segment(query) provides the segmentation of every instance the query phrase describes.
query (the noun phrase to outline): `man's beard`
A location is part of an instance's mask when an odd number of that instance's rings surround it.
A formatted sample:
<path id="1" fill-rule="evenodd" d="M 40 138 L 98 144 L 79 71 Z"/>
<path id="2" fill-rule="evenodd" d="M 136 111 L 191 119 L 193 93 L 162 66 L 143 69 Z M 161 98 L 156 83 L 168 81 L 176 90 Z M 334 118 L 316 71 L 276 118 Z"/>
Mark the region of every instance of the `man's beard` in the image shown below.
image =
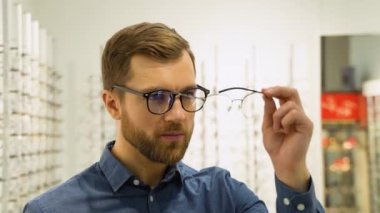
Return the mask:
<path id="1" fill-rule="evenodd" d="M 166 124 L 161 128 L 154 132 L 154 135 L 152 136 L 147 135 L 145 131 L 136 127 L 131 121 L 125 112 L 122 116 L 121 125 L 121 129 L 124 139 L 137 149 L 138 151 L 151 161 L 166 164 L 171 165 L 176 163 L 182 159 L 187 149 L 193 130 L 193 124 L 188 131 L 181 123 L 175 123 L 173 122 Z M 160 140 L 160 136 L 165 132 L 169 132 L 172 131 L 177 131 L 182 133 L 185 135 L 181 141 L 164 141 Z"/>

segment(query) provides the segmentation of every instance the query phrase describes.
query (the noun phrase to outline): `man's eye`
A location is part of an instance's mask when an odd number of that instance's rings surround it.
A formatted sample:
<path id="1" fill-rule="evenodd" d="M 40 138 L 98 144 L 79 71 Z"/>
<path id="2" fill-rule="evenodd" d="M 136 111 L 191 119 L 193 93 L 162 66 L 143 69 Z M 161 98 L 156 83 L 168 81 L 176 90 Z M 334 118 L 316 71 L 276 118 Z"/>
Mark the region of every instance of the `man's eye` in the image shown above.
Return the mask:
<path id="1" fill-rule="evenodd" d="M 168 92 L 162 91 L 157 91 L 155 92 L 150 94 L 149 99 L 153 101 L 164 101 L 170 96 L 166 93 Z"/>
<path id="2" fill-rule="evenodd" d="M 184 91 L 182 94 L 186 95 L 184 96 L 194 97 L 196 94 L 196 90 L 192 89 L 190 90 Z"/>

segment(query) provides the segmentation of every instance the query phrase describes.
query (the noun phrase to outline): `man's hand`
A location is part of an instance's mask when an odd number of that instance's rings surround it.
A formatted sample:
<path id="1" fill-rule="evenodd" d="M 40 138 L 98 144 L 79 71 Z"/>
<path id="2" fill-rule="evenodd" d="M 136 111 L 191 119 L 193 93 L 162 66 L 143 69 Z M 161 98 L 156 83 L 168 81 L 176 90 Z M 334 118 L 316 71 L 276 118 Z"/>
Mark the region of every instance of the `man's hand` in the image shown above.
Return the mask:
<path id="1" fill-rule="evenodd" d="M 264 145 L 271 158 L 277 178 L 284 183 L 295 190 L 300 192 L 304 192 L 308 189 L 310 177 L 310 175 L 306 165 L 306 155 L 312 134 L 313 125 L 311 121 L 304 112 L 298 92 L 295 89 L 286 87 L 271 87 L 263 90 L 265 105 L 265 110 L 262 128 L 263 134 Z M 277 108 L 273 99 L 274 98 L 278 98 L 281 105 Z"/>

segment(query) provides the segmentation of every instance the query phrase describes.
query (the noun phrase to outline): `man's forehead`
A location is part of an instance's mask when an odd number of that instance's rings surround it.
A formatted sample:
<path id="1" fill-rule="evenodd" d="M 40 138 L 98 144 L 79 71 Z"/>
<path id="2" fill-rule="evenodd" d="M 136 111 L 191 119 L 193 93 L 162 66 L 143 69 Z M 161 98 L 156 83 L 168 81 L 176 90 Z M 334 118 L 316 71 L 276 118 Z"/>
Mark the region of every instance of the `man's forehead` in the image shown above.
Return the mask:
<path id="1" fill-rule="evenodd" d="M 164 65 L 166 64 L 169 65 L 176 62 L 181 61 L 189 63 L 193 66 L 193 62 L 189 54 L 186 50 L 183 50 L 181 55 L 178 56 L 180 57 L 167 59 L 163 58 L 159 58 L 144 54 L 134 54 L 131 58 L 131 66 L 148 67 L 152 67 Z"/>
<path id="2" fill-rule="evenodd" d="M 132 56 L 131 61 L 130 69 L 136 73 L 146 69 L 148 70 L 152 69 L 169 70 L 172 68 L 180 68 L 184 70 L 185 71 L 190 69 L 190 70 L 194 72 L 194 69 L 193 62 L 190 57 L 188 53 L 186 51 L 186 54 L 182 54 L 180 57 L 173 59 L 159 59 L 149 56 L 138 54 Z"/>
<path id="3" fill-rule="evenodd" d="M 171 89 L 180 90 L 185 87 L 194 86 L 195 84 L 195 72 L 193 66 L 192 61 L 190 57 L 185 55 L 177 59 L 167 60 L 163 61 L 140 55 L 136 55 L 136 57 L 132 59 L 130 74 L 131 74 L 127 84 L 130 85 L 132 84 L 137 86 L 146 88 Z"/>

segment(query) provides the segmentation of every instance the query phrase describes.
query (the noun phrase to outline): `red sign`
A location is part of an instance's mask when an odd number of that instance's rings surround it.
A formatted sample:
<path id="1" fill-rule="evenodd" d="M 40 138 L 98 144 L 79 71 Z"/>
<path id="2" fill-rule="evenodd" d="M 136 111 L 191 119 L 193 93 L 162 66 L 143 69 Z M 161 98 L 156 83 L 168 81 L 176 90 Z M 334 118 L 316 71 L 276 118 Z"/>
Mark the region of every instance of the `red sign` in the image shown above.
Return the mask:
<path id="1" fill-rule="evenodd" d="M 323 93 L 322 96 L 321 106 L 322 110 L 322 121 L 338 121 L 363 122 L 366 120 L 366 107 L 365 98 L 359 93 Z"/>

